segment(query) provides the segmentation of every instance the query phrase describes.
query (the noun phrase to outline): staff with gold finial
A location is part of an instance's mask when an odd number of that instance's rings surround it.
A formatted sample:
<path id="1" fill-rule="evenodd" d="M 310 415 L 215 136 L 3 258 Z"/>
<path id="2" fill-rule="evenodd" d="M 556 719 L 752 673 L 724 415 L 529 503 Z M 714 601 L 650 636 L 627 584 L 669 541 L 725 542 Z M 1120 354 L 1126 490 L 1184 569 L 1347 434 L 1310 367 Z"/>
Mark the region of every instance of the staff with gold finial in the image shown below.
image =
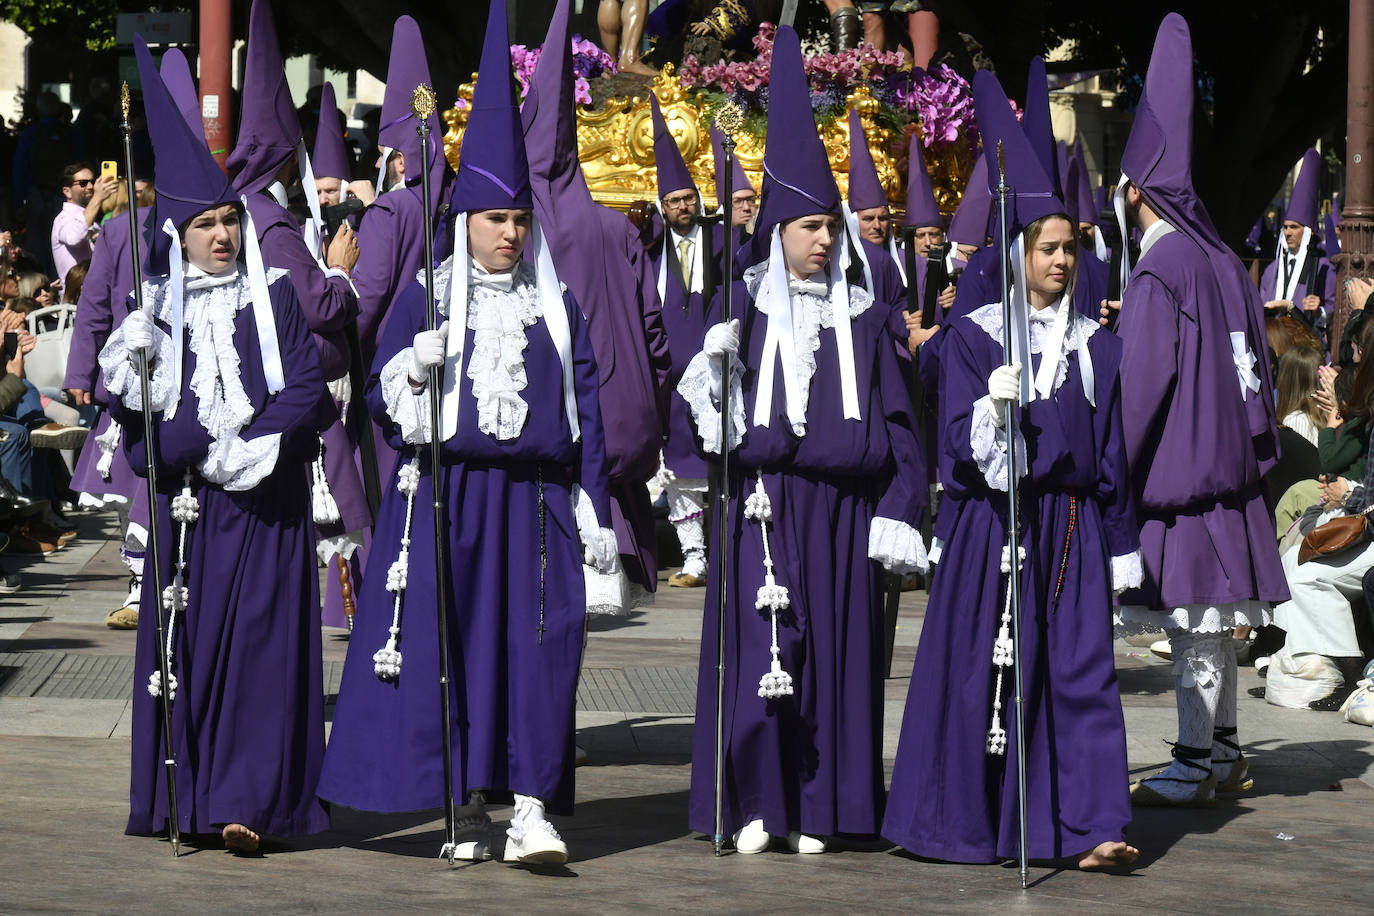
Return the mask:
<path id="1" fill-rule="evenodd" d="M 446 594 L 442 585 L 446 580 L 447 567 L 446 546 L 443 535 L 446 525 L 441 469 L 442 363 L 429 367 L 428 394 L 430 401 L 430 467 L 433 486 L 435 581 L 440 584 L 434 596 L 437 620 L 445 837 L 440 856 L 453 865 L 457 853 L 454 799 L 449 647 Z M 413 91 L 411 108 L 417 120 L 416 130 L 420 137 L 422 189 L 423 200 L 431 201 L 430 184 L 431 131 L 428 119 L 436 107 L 435 93 L 429 85 L 421 84 Z M 434 275 L 434 214 L 428 206 L 424 208 L 423 271 L 426 300 L 426 329 L 432 331 L 439 330 Z"/>
<path id="2" fill-rule="evenodd" d="M 1019 520 L 1018 504 L 1019 464 L 1013 431 L 1017 426 L 1018 402 L 1012 398 L 1007 407 L 1008 438 L 1012 445 L 1007 448 L 1008 512 L 1008 561 L 1008 602 L 1012 625 L 1012 655 L 1018 791 L 1019 872 L 1022 889 L 1026 889 L 1028 881 L 1027 842 L 1027 804 L 1022 663 Z M 1000 234 L 1001 300 L 1003 309 L 1003 366 L 1014 362 L 1012 299 L 1011 291 L 1013 279 L 1009 233 L 1008 202 L 1012 189 L 1007 185 L 1003 144 L 999 139 L 997 149 L 999 175 L 997 193 Z"/>
<path id="3" fill-rule="evenodd" d="M 177 796 L 175 745 L 172 735 L 171 707 L 176 684 L 171 675 L 166 637 L 168 597 L 164 595 L 160 560 L 159 525 L 151 518 L 147 528 L 147 557 L 144 568 L 150 568 L 156 608 L 156 639 L 160 684 L 173 686 L 161 691 L 158 697 L 161 715 L 167 800 L 167 824 L 173 856 L 179 856 L 180 836 Z M 128 211 L 133 290 L 137 310 L 151 312 L 152 304 L 143 300 L 142 259 L 137 213 L 130 118 L 130 90 L 126 81 L 121 88 L 122 133 L 127 189 L 130 204 Z M 151 407 L 150 366 L 147 351 L 141 348 L 137 352 L 144 438 L 145 443 L 154 443 L 154 424 Z M 156 511 L 158 490 L 155 449 L 150 446 L 145 449 L 147 497 L 150 515 Z"/>
<path id="4" fill-rule="evenodd" d="M 717 531 L 715 541 L 717 556 L 713 565 L 716 573 L 718 606 L 714 777 L 715 783 L 713 849 L 716 857 L 723 854 L 725 648 L 728 589 L 728 566 L 730 554 L 728 529 L 729 475 L 729 448 L 730 386 L 732 353 L 726 352 L 723 357 L 723 378 L 727 380 L 721 390 L 721 459 L 714 519 Z M 724 155 L 723 188 L 717 188 L 717 197 L 722 203 L 725 225 L 721 292 L 722 300 L 722 322 L 729 324 L 733 318 L 732 299 L 734 284 L 734 248 L 731 235 L 734 155 L 736 145 L 733 135 L 742 125 L 742 113 L 732 102 L 718 108 L 714 119 L 723 136 L 721 145 Z"/>

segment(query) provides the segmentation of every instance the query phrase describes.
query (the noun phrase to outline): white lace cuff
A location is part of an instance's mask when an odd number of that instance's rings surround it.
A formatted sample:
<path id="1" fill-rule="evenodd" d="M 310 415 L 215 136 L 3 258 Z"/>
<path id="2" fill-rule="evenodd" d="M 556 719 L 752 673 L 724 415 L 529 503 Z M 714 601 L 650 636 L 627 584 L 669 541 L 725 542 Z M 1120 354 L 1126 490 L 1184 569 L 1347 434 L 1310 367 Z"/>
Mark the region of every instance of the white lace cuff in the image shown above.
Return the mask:
<path id="1" fill-rule="evenodd" d="M 237 436 L 212 443 L 209 453 L 199 466 L 200 473 L 206 480 L 220 485 L 227 491 L 244 491 L 252 489 L 274 470 L 280 451 L 281 433 L 275 433 L 247 440 Z"/>
<path id="2" fill-rule="evenodd" d="M 387 362 L 380 373 L 380 381 L 383 399 L 389 416 L 399 426 L 404 443 L 417 445 L 429 442 L 431 426 L 430 399 L 425 388 L 416 389 L 410 384 L 409 370 L 413 362 L 413 349 L 408 347 L 400 351 Z"/>
<path id="3" fill-rule="evenodd" d="M 995 416 L 990 396 L 985 395 L 974 402 L 971 419 L 970 442 L 973 458 L 989 486 L 995 490 L 1008 491 L 1007 466 L 1007 451 L 1008 433 L 1005 426 L 998 426 L 994 421 Z M 1024 439 L 1018 429 L 1015 436 L 1018 479 L 1025 476 L 1027 466 Z"/>
<path id="4" fill-rule="evenodd" d="M 714 455 L 721 452 L 721 421 L 720 406 L 723 372 L 721 359 L 709 357 L 703 352 L 693 356 L 676 389 L 690 409 L 705 451 Z M 739 446 L 745 427 L 745 411 L 742 391 L 743 363 L 737 358 L 731 360 L 732 368 L 730 386 L 731 425 L 729 436 L 729 449 Z"/>
<path id="5" fill-rule="evenodd" d="M 612 574 L 619 571 L 619 559 L 618 543 L 613 529 L 601 526 L 591 499 L 581 487 L 575 484 L 571 492 L 574 510 L 580 537 L 584 546 L 584 555 L 587 565 L 593 565 L 601 574 Z"/>
<path id="6" fill-rule="evenodd" d="M 930 565 L 921 535 L 915 528 L 903 522 L 876 516 L 871 523 L 868 541 L 868 557 L 882 564 L 887 571 L 899 575 L 905 575 L 912 572 L 928 572 Z"/>
<path id="7" fill-rule="evenodd" d="M 1137 549 L 1129 554 L 1120 556 L 1112 556 L 1111 561 L 1112 585 L 1114 594 L 1119 595 L 1126 590 L 1140 587 L 1143 581 L 1143 563 L 1141 551 Z"/>
<path id="8" fill-rule="evenodd" d="M 135 353 L 127 344 L 122 325 L 113 331 L 99 355 L 99 362 L 107 390 L 119 398 L 126 408 L 133 411 L 143 410 L 141 386 L 137 370 Z M 154 350 L 148 355 L 154 367 L 149 385 L 153 411 L 164 411 L 176 402 L 178 393 L 174 388 L 173 361 L 175 357 L 171 337 L 160 328 L 154 326 Z"/>

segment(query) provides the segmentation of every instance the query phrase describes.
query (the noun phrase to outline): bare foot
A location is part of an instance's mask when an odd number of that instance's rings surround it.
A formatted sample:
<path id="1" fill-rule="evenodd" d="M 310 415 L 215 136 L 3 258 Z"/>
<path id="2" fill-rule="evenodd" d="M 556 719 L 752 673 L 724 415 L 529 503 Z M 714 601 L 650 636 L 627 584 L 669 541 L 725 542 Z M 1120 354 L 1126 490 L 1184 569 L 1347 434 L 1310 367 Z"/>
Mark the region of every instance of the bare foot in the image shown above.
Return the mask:
<path id="1" fill-rule="evenodd" d="M 235 823 L 224 826 L 222 836 L 227 850 L 241 854 L 251 854 L 258 852 L 259 842 L 259 836 L 254 832 L 242 824 Z"/>
<path id="2" fill-rule="evenodd" d="M 1115 841 L 1108 841 L 1100 844 L 1080 857 L 1078 867 L 1082 870 L 1089 870 L 1108 867 L 1130 865 L 1138 858 L 1139 850 L 1123 842 Z"/>
<path id="3" fill-rule="evenodd" d="M 625 61 L 620 64 L 619 69 L 622 72 L 654 77 L 658 76 L 659 71 L 636 59 L 632 61 Z"/>

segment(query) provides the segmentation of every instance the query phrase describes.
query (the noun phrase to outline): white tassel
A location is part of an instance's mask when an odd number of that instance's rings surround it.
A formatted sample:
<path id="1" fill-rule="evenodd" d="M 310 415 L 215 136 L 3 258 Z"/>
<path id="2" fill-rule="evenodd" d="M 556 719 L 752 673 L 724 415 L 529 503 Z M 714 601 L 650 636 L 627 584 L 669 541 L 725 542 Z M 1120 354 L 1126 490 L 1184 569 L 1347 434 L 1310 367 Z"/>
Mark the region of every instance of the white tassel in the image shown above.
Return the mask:
<path id="1" fill-rule="evenodd" d="M 167 613 L 167 628 L 165 648 L 169 678 L 166 701 L 171 702 L 175 700 L 178 682 L 172 670 L 174 658 L 174 635 L 177 616 L 185 613 L 189 605 L 189 590 L 185 583 L 185 568 L 187 533 L 188 526 L 195 523 L 199 517 L 199 503 L 191 488 L 191 473 L 187 470 L 184 479 L 182 492 L 171 498 L 170 506 L 172 519 L 179 525 L 178 548 L 172 584 L 164 588 L 161 597 L 162 604 Z M 163 694 L 160 670 L 155 670 L 150 677 L 147 689 L 152 696 L 157 697 Z"/>
<path id="2" fill-rule="evenodd" d="M 337 503 L 333 496 L 325 473 L 324 460 L 325 442 L 320 438 L 320 454 L 312 464 L 312 517 L 316 524 L 326 525 L 340 523 L 341 517 Z"/>
<path id="3" fill-rule="evenodd" d="M 1004 609 L 993 651 L 993 664 L 996 670 L 991 723 L 987 736 L 987 753 L 998 756 L 1004 756 L 1007 745 L 1007 735 L 1001 723 L 1001 716 L 1003 707 L 1002 694 L 1004 671 L 1014 665 L 1014 644 L 1011 632 L 1012 614 L 1010 581 L 1005 591 Z M 1002 573 L 1008 576 L 1012 574 L 1010 558 L 1010 545 L 1003 545 L 1000 564 Z M 1018 571 L 1025 558 L 1024 548 L 1017 547 Z"/>
<path id="4" fill-rule="evenodd" d="M 402 655 L 397 648 L 400 632 L 400 618 L 404 592 L 407 586 L 410 537 L 414 504 L 420 477 L 419 458 L 415 457 L 398 471 L 397 490 L 407 497 L 407 509 L 398 558 L 388 569 L 386 590 L 393 593 L 393 621 L 388 630 L 389 637 L 385 645 L 373 655 L 375 675 L 382 680 L 393 680 L 398 678 L 401 669 Z"/>
<path id="5" fill-rule="evenodd" d="M 745 499 L 745 518 L 760 523 L 764 551 L 765 581 L 756 593 L 756 610 L 769 612 L 771 625 L 770 668 L 761 678 L 758 695 L 766 701 L 793 694 L 793 681 L 789 673 L 782 667 L 778 637 L 778 613 L 790 607 L 790 596 L 787 588 L 777 583 L 772 559 L 767 527 L 772 518 L 770 498 L 764 488 L 761 470 L 756 479 L 755 491 Z"/>

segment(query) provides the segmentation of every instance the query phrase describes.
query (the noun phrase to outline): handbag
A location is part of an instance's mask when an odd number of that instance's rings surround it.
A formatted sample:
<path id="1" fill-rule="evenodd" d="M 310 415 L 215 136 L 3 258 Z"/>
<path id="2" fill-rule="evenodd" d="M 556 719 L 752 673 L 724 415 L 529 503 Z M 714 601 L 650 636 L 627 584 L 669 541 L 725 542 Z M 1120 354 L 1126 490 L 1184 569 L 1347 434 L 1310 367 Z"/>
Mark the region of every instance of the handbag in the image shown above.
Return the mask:
<path id="1" fill-rule="evenodd" d="M 1368 535 L 1368 515 L 1374 508 L 1373 504 L 1356 515 L 1334 518 L 1311 530 L 1304 536 L 1299 548 L 1298 563 L 1302 564 L 1317 558 L 1331 558 L 1365 542 Z"/>

